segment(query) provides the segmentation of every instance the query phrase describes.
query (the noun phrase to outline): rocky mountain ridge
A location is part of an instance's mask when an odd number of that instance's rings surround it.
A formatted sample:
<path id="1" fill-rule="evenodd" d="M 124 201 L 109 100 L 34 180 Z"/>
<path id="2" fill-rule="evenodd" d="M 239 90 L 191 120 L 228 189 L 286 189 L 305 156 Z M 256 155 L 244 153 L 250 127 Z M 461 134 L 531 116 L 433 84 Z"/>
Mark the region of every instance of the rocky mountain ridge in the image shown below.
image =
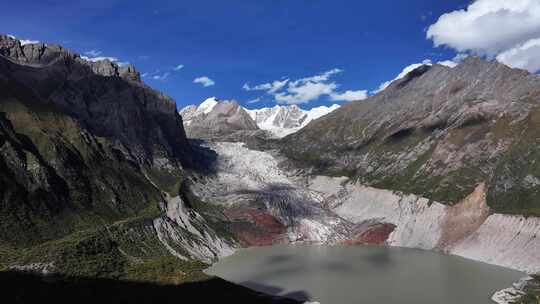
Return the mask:
<path id="1" fill-rule="evenodd" d="M 338 108 L 340 106 L 336 104 L 329 107 L 325 106 L 316 107 L 309 110 L 304 110 L 295 105 L 285 106 L 277 105 L 271 108 L 249 109 L 242 107 L 256 124 L 258 128 L 268 132 L 270 137 L 280 138 L 296 132 L 307 125 L 311 121 L 327 114 Z M 211 97 L 202 102 L 199 106 L 191 105 L 185 107 L 178 112 L 183 116 L 185 126 L 188 130 L 191 129 L 190 125 L 194 120 L 199 121 L 213 111 L 214 107 L 223 101 L 221 101 L 214 97 Z M 254 131 L 251 125 L 246 125 L 241 131 Z M 237 128 L 235 131 L 241 130 Z"/>
<path id="2" fill-rule="evenodd" d="M 454 68 L 438 65 L 419 67 L 378 94 L 360 102 L 352 102 L 313 122 L 298 132 L 286 137 L 280 144 L 281 150 L 298 164 L 316 172 L 333 175 L 346 175 L 366 185 L 412 193 L 450 204 L 462 199 L 480 183 L 485 182 L 487 186 L 488 204 L 495 210 L 506 213 L 538 215 L 538 196 L 540 192 L 540 173 L 538 147 L 540 143 L 540 77 L 523 70 L 512 69 L 494 61 L 490 62 L 477 57 L 470 57 Z"/>

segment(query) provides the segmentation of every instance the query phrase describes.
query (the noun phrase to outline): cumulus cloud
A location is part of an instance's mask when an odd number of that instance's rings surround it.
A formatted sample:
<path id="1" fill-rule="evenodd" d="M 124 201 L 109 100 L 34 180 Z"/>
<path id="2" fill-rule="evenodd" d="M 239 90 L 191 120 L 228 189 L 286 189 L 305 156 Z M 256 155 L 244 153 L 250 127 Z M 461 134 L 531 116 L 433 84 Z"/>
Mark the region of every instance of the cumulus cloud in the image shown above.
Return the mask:
<path id="1" fill-rule="evenodd" d="M 277 80 L 272 82 L 273 83 L 266 83 L 254 86 L 255 87 L 250 87 L 248 83 L 245 83 L 242 88 L 247 91 L 266 91 L 271 94 L 276 92 L 280 90 L 288 83 L 289 79 L 286 79 L 281 81 Z"/>
<path id="2" fill-rule="evenodd" d="M 195 78 L 193 81 L 193 83 L 197 83 L 201 84 L 205 87 L 207 87 L 215 85 L 215 83 L 213 80 L 206 76 L 200 76 L 202 77 Z"/>
<path id="3" fill-rule="evenodd" d="M 333 94 L 335 89 L 337 89 L 337 85 L 333 82 L 329 83 L 317 82 L 306 82 L 304 83 L 291 83 L 285 92 L 279 92 L 274 95 L 275 100 L 279 103 L 292 104 L 297 104 L 306 103 L 310 101 L 315 100 L 323 95 L 329 95 Z"/>
<path id="4" fill-rule="evenodd" d="M 173 68 L 175 70 L 173 71 L 178 71 L 184 68 L 184 65 L 182 64 L 180 64 L 178 65 Z"/>
<path id="5" fill-rule="evenodd" d="M 540 39 L 540 0 L 476 0 L 465 9 L 458 10 L 444 14 L 433 24 L 427 29 L 427 38 L 433 40 L 435 47 L 444 45 L 454 49 L 461 53 L 468 52 L 493 58 L 511 66 L 527 69 L 532 72 L 540 70 L 536 63 L 540 58 L 540 53 L 534 52 L 537 39 Z"/>
<path id="6" fill-rule="evenodd" d="M 531 39 L 524 43 L 501 53 L 497 56 L 497 60 L 503 63 L 516 68 L 526 69 L 532 72 L 540 71 L 540 39 Z"/>
<path id="7" fill-rule="evenodd" d="M 330 95 L 330 98 L 335 101 L 349 101 L 362 100 L 367 98 L 368 96 L 368 91 L 366 90 L 358 90 L 356 91 L 348 90 L 342 93 L 334 93 Z"/>
<path id="8" fill-rule="evenodd" d="M 81 58 L 88 61 L 95 62 L 106 60 L 107 60 L 111 62 L 117 62 L 118 60 L 118 58 L 114 57 L 107 57 L 103 56 L 95 57 L 81 56 Z"/>
<path id="9" fill-rule="evenodd" d="M 438 64 L 452 68 L 453 68 L 458 65 L 458 62 L 457 62 L 450 60 L 443 60 L 445 61 L 440 61 L 436 63 Z"/>
<path id="10" fill-rule="evenodd" d="M 272 96 L 277 103 L 288 104 L 296 104 L 307 103 L 322 96 L 327 96 L 334 101 L 348 101 L 359 100 L 367 98 L 367 91 L 363 90 L 354 91 L 350 90 L 341 93 L 337 91 L 339 85 L 331 80 L 332 76 L 344 72 L 340 69 L 335 68 L 317 75 L 307 77 L 293 80 L 287 78 L 267 83 L 260 84 L 255 86 L 251 86 L 247 83 L 243 85 L 243 89 L 247 91 L 263 91 Z"/>

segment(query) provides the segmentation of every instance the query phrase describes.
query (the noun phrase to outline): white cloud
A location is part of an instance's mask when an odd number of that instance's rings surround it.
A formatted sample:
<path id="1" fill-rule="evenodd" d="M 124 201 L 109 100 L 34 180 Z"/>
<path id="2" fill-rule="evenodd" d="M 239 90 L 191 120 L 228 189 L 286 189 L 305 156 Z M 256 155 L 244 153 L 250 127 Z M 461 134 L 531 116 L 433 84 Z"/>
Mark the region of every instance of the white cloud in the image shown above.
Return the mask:
<path id="1" fill-rule="evenodd" d="M 175 71 L 178 71 L 184 68 L 184 65 L 182 64 L 180 64 L 176 66 L 173 68 Z"/>
<path id="2" fill-rule="evenodd" d="M 170 73 L 168 72 L 164 72 L 166 73 L 154 75 L 153 74 L 152 79 L 160 81 L 166 80 L 170 75 Z"/>
<path id="3" fill-rule="evenodd" d="M 202 76 L 202 77 L 195 78 L 193 81 L 193 83 L 199 83 L 203 85 L 205 87 L 207 87 L 215 85 L 215 83 L 213 80 L 206 76 Z"/>
<path id="4" fill-rule="evenodd" d="M 348 101 L 364 99 L 367 97 L 367 91 L 361 90 L 355 91 L 349 90 L 342 93 L 336 91 L 340 85 L 330 80 L 334 75 L 344 72 L 340 69 L 335 68 L 328 71 L 313 76 L 292 80 L 287 78 L 267 83 L 260 84 L 255 86 L 251 86 L 247 83 L 243 85 L 243 89 L 247 91 L 264 91 L 268 94 L 273 96 L 274 100 L 278 103 L 287 104 L 296 104 L 307 103 L 323 96 L 327 96 L 334 101 Z"/>
<path id="5" fill-rule="evenodd" d="M 452 68 L 456 67 L 458 64 L 459 63 L 451 60 L 443 60 L 445 61 L 440 61 L 436 63 L 438 64 Z"/>
<path id="6" fill-rule="evenodd" d="M 247 101 L 248 104 L 251 104 L 260 102 L 262 99 L 259 97 L 252 99 Z"/>
<path id="7" fill-rule="evenodd" d="M 540 39 L 531 39 L 522 44 L 501 53 L 497 56 L 497 60 L 503 63 L 516 68 L 526 69 L 533 73 L 540 70 Z"/>
<path id="8" fill-rule="evenodd" d="M 114 57 L 107 57 L 103 56 L 95 57 L 81 56 L 81 58 L 88 61 L 95 62 L 106 60 L 107 60 L 111 62 L 117 62 L 118 60 L 118 58 Z"/>
<path id="9" fill-rule="evenodd" d="M 102 53 L 101 51 L 97 50 L 89 50 L 91 51 L 84 52 L 84 54 L 90 57 L 97 57 L 101 55 Z"/>
<path id="10" fill-rule="evenodd" d="M 163 81 L 167 79 L 168 79 L 171 74 L 170 72 L 162 72 L 162 71 L 158 69 L 152 72 L 146 72 L 142 74 L 141 73 L 141 78 L 147 78 L 158 81 Z"/>
<path id="11" fill-rule="evenodd" d="M 40 41 L 39 40 L 25 39 L 21 39 L 19 40 L 22 47 L 23 46 L 29 44 L 33 44 L 40 43 Z M 18 39 L 15 35 L 9 34 L 7 34 L 8 37 L 12 39 Z"/>
<path id="12" fill-rule="evenodd" d="M 343 72 L 343 70 L 336 68 L 333 69 L 325 72 L 319 75 L 317 75 L 300 79 L 292 82 L 291 85 L 295 86 L 299 84 L 311 82 L 321 82 L 328 81 L 330 77 L 336 74 Z"/>
<path id="13" fill-rule="evenodd" d="M 368 96 L 368 91 L 366 90 L 358 90 L 356 91 L 348 90 L 343 93 L 334 93 L 330 95 L 331 99 L 335 101 L 348 101 L 363 100 L 367 98 Z"/>
<path id="14" fill-rule="evenodd" d="M 106 60 L 116 63 L 119 67 L 125 66 L 130 64 L 129 62 L 125 61 L 119 61 L 119 59 L 115 57 L 101 56 L 102 52 L 98 50 L 92 49 L 94 50 L 87 51 L 83 53 L 88 56 L 81 56 L 81 60 L 82 59 L 92 62 L 96 62 Z"/>
<path id="15" fill-rule="evenodd" d="M 514 67 L 524 68 L 532 72 L 539 71 L 538 60 L 534 53 L 537 49 L 536 42 L 540 37 L 540 0 L 476 0 L 465 9 L 454 11 L 440 16 L 437 22 L 431 25 L 427 31 L 427 38 L 433 40 L 435 46 L 445 45 L 454 49 L 461 53 L 468 52 L 497 59 L 501 62 Z"/>
<path id="16" fill-rule="evenodd" d="M 271 94 L 276 92 L 280 90 L 288 83 L 289 79 L 285 79 L 281 81 L 277 80 L 270 83 L 266 83 L 254 86 L 255 87 L 250 87 L 248 83 L 245 83 L 242 88 L 247 91 L 266 91 Z"/>
<path id="17" fill-rule="evenodd" d="M 494 55 L 499 52 L 512 47 L 521 42 L 531 39 L 540 37 L 540 0 L 477 0 L 464 9 L 455 11 L 442 15 L 435 24 L 431 25 L 427 32 L 427 37 L 433 40 L 436 46 L 447 45 L 461 52 L 469 50 L 490 55 Z"/>
<path id="18" fill-rule="evenodd" d="M 276 93 L 274 97 L 278 103 L 293 104 L 307 103 L 308 102 L 316 99 L 323 95 L 331 95 L 338 86 L 333 82 L 329 83 L 317 82 L 305 82 L 303 83 L 291 83 L 287 89 L 287 92 Z"/>

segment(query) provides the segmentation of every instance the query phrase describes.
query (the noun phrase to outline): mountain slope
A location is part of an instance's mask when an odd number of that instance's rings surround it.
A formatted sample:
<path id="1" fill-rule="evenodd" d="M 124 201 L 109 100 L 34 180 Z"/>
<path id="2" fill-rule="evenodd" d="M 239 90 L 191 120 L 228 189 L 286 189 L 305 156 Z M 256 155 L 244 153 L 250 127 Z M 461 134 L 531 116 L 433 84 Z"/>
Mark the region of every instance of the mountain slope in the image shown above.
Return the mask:
<path id="1" fill-rule="evenodd" d="M 540 153 L 540 77 L 522 70 L 512 69 L 496 62 L 488 62 L 476 57 L 470 57 L 454 68 L 437 65 L 420 67 L 393 83 L 384 91 L 364 101 L 346 104 L 339 109 L 313 122 L 298 132 L 285 138 L 280 145 L 283 152 L 298 163 L 326 174 L 348 175 L 365 184 L 387 189 L 399 190 L 424 196 L 431 199 L 452 204 L 460 200 L 473 191 L 479 183 L 486 182 L 488 186 L 488 205 L 498 212 L 540 215 L 540 206 L 537 198 L 540 192 Z"/>
<path id="2" fill-rule="evenodd" d="M 173 100 L 139 82 L 138 74 L 132 67 L 124 68 L 110 62 L 90 62 L 58 46 L 39 44 L 21 46 L 20 42 L 6 36 L 0 36 L 0 268 L 27 269 L 56 272 L 76 276 L 126 277 L 136 270 L 137 275 L 146 262 L 169 264 L 171 255 L 184 262 L 200 270 L 203 266 L 199 261 L 209 262 L 218 256 L 231 253 L 234 239 L 221 230 L 218 217 L 210 222 L 197 211 L 205 206 L 189 196 L 188 178 L 195 165 L 197 156 L 187 139 Z"/>

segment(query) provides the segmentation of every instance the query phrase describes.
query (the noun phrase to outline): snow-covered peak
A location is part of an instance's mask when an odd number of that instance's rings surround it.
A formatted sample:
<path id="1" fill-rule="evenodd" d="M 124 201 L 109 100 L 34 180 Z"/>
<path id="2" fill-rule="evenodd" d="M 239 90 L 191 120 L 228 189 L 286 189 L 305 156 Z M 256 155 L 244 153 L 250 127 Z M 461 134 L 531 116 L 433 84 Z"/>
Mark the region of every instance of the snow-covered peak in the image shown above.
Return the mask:
<path id="1" fill-rule="evenodd" d="M 211 97 L 207 99 L 200 104 L 197 109 L 197 113 L 201 113 L 206 114 L 210 113 L 214 107 L 218 104 L 219 100 L 215 97 Z"/>
<path id="2" fill-rule="evenodd" d="M 303 110 L 296 105 L 284 106 L 277 105 L 271 108 L 265 108 L 249 110 L 246 110 L 251 117 L 257 124 L 259 128 L 268 131 L 277 137 L 283 137 L 296 132 L 305 126 L 311 121 L 321 117 L 340 107 L 336 104 L 335 104 L 329 107 L 325 106 L 316 107 L 310 110 Z"/>
<path id="3" fill-rule="evenodd" d="M 238 108 L 245 110 L 253 121 L 255 122 L 260 129 L 265 130 L 277 137 L 282 137 L 296 132 L 305 126 L 310 122 L 327 114 L 335 110 L 341 106 L 335 104 L 330 106 L 322 106 L 316 107 L 310 110 L 304 110 L 296 105 L 287 105 L 289 106 L 278 105 L 257 109 L 248 109 L 240 107 Z M 221 101 L 214 97 L 211 97 L 202 102 L 198 107 L 193 105 L 183 108 L 180 113 L 186 126 L 190 124 L 193 118 L 211 113 Z"/>
<path id="4" fill-rule="evenodd" d="M 179 112 L 183 119 L 184 125 L 189 125 L 192 119 L 198 116 L 202 115 L 206 115 L 211 112 L 214 108 L 220 101 L 215 97 L 210 97 L 203 101 L 199 106 L 193 105 L 189 105 L 181 109 Z"/>

